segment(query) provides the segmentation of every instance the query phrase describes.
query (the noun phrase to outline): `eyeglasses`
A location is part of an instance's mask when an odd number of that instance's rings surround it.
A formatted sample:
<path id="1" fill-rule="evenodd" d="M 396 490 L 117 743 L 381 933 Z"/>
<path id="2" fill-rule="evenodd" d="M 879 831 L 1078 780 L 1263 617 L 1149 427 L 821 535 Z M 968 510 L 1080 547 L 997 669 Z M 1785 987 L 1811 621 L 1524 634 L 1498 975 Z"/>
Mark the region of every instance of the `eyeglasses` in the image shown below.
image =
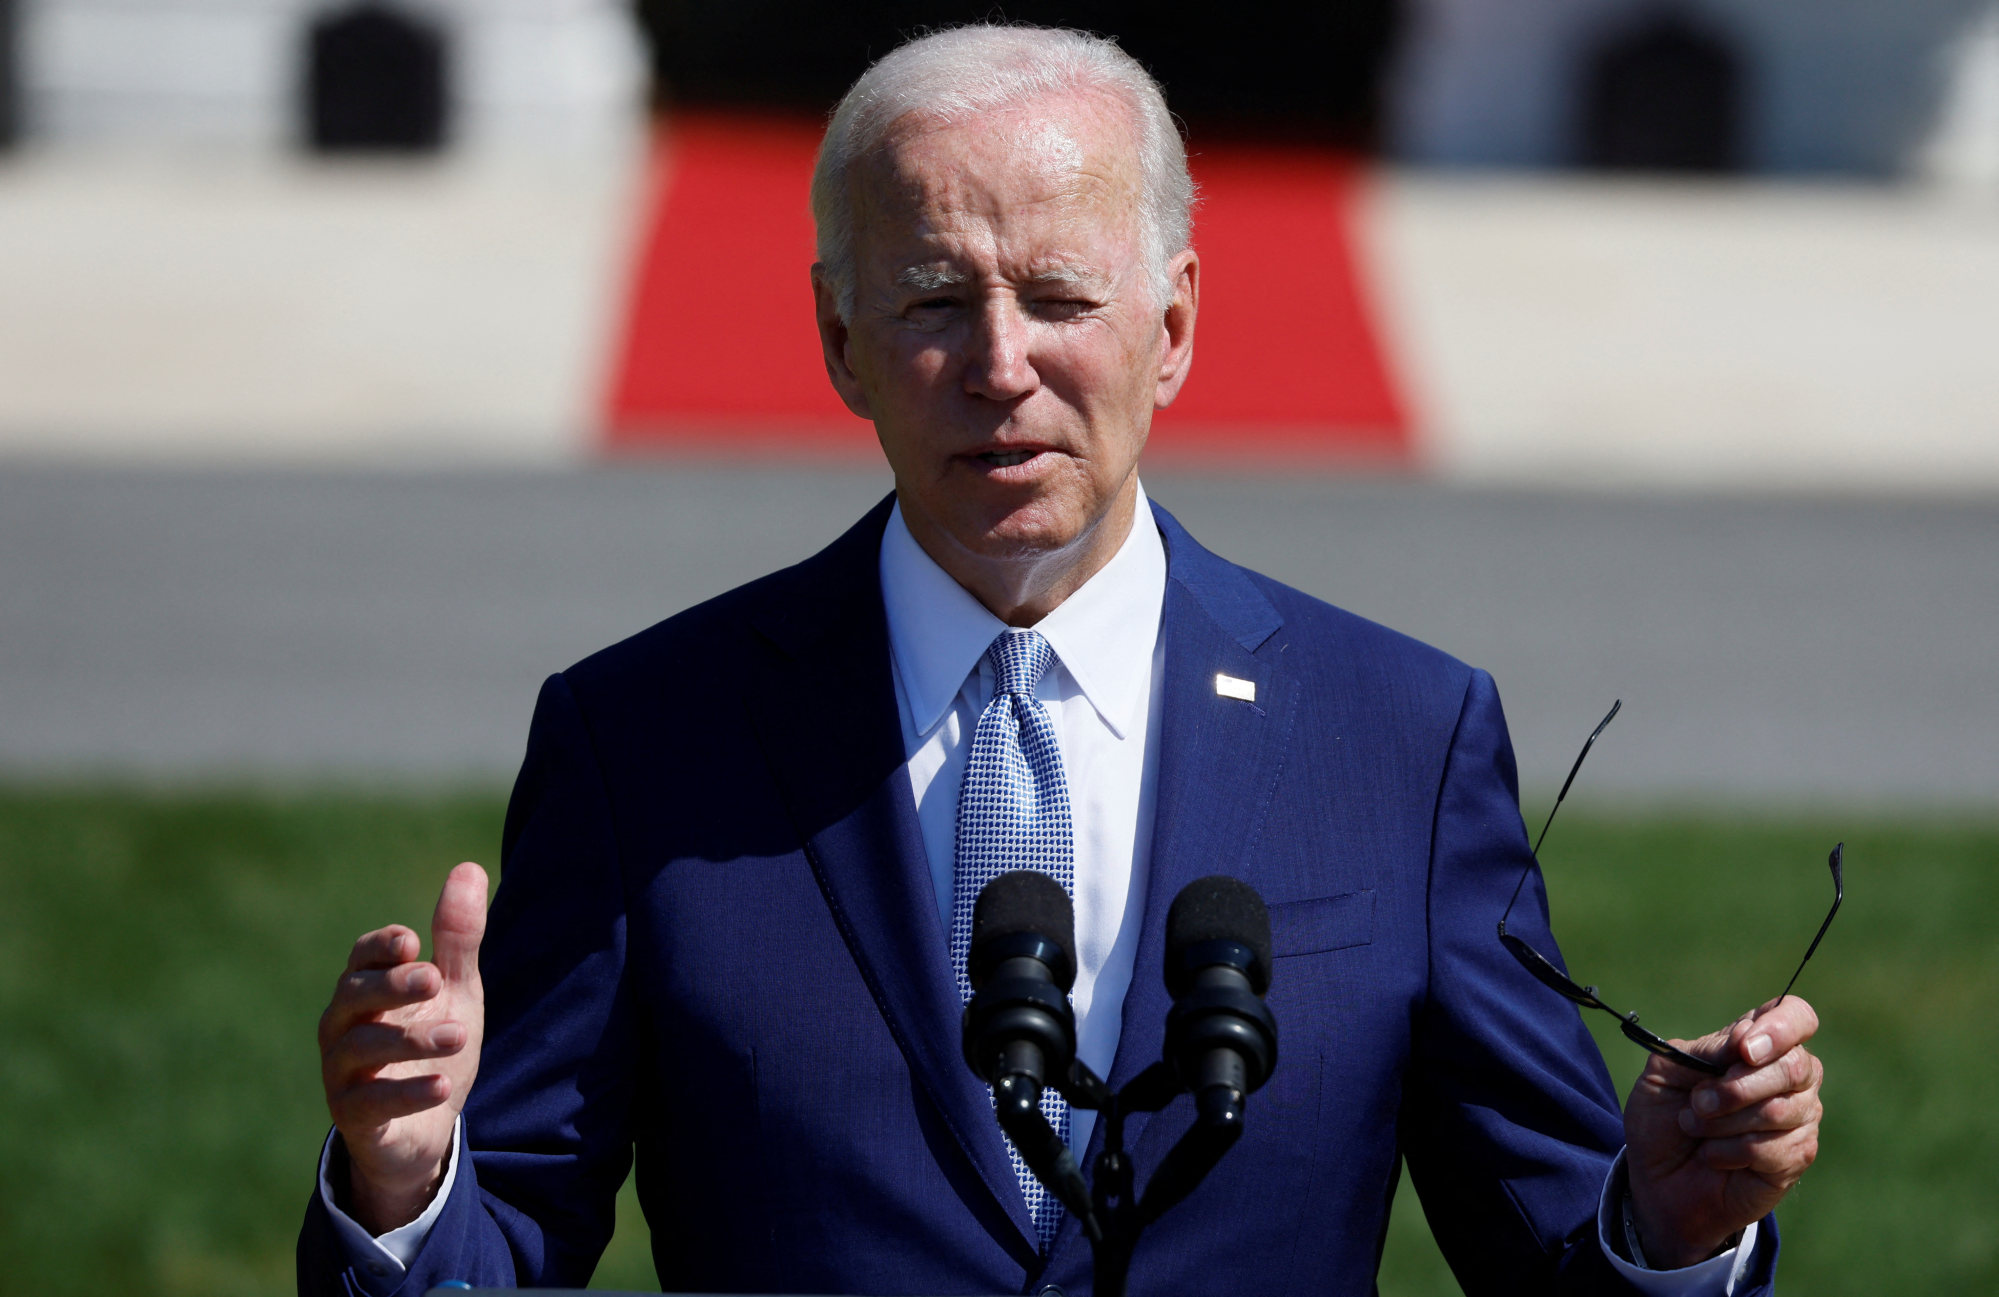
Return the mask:
<path id="1" fill-rule="evenodd" d="M 1506 921 L 1524 886 L 1555 815 L 1596 739 L 1621 709 L 1621 700 L 1617 700 L 1583 745 L 1533 846 L 1533 859 L 1524 870 L 1498 926 L 1499 940 L 1538 981 L 1581 1007 L 1601 1010 L 1620 1019 L 1622 1034 L 1645 1050 L 1705 1075 L 1718 1076 L 1725 1074 L 1727 1065 L 1689 1054 L 1640 1025 L 1639 1015 L 1618 1010 L 1603 1001 L 1594 986 L 1579 985 L 1523 939 L 1507 931 Z M 1831 851 L 1828 862 L 1835 890 L 1833 904 L 1779 999 L 1787 996 L 1828 930 L 1843 900 L 1843 842 Z"/>

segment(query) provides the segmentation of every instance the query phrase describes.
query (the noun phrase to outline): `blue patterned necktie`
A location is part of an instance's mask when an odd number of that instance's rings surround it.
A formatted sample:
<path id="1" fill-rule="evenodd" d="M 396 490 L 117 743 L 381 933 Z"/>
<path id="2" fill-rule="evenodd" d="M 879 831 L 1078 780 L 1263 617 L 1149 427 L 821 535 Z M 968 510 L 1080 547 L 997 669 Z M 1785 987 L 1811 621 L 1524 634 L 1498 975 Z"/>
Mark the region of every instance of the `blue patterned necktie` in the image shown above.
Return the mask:
<path id="1" fill-rule="evenodd" d="M 1033 869 L 1048 874 L 1074 895 L 1072 826 L 1068 793 L 1054 728 L 1033 691 L 1055 656 L 1046 639 L 1034 630 L 1008 629 L 986 651 L 996 674 L 995 694 L 976 722 L 958 806 L 950 944 L 961 1001 L 972 997 L 967 968 L 974 905 L 981 890 L 1000 873 L 1015 869 Z M 1031 1173 L 1009 1139 L 1008 1151 L 1037 1229 L 1041 1250 L 1047 1252 L 1062 1214 L 1062 1206 Z M 1067 1103 L 1052 1086 L 1043 1091 L 1040 1107 L 1061 1139 L 1068 1140 L 1071 1119 Z"/>

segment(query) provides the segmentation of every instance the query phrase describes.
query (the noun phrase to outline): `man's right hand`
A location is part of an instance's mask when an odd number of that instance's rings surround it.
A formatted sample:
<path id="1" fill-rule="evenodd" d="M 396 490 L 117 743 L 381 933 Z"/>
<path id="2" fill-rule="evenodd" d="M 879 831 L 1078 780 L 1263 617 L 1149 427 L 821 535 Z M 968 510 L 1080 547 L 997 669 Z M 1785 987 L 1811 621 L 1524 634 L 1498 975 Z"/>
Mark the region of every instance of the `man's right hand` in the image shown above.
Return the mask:
<path id="1" fill-rule="evenodd" d="M 484 1025 L 483 992 L 478 969 L 478 948 L 484 933 L 488 883 L 484 869 L 470 862 L 458 865 L 447 878 L 432 919 L 432 962 L 420 962 L 420 937 L 409 928 L 393 924 L 358 938 L 319 1027 L 323 1082 L 329 1110 L 346 1146 L 350 1171 L 349 1214 L 373 1234 L 385 1233 L 421 1216 L 441 1185 L 456 1123 L 477 1072 Z"/>

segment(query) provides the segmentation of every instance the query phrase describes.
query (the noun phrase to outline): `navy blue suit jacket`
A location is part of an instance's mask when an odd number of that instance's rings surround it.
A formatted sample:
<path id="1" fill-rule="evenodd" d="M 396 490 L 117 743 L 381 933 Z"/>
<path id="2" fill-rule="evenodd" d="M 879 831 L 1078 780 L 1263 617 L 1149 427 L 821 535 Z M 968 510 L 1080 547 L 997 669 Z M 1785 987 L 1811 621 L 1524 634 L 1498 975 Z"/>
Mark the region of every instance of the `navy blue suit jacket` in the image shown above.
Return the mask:
<path id="1" fill-rule="evenodd" d="M 877 565 L 887 501 L 818 556 L 667 620 L 546 682 L 505 826 L 503 873 L 482 954 L 489 1017 L 482 1066 L 466 1111 L 471 1156 L 400 1292 L 416 1295 L 447 1277 L 494 1285 L 583 1284 L 613 1229 L 613 1201 L 633 1159 L 661 1281 L 668 1289 L 794 1293 L 1089 1292 L 1089 1245 L 1068 1219 L 1044 1265 L 986 1093 L 959 1058 L 959 1009 L 904 762 Z M 1498 944 L 1494 926 L 1528 856 L 1509 741 L 1491 679 L 1443 654 L 1219 559 L 1158 509 L 1168 560 L 1163 728 L 1147 906 L 1112 1084 L 1159 1058 L 1168 999 L 1160 975 L 1165 909 L 1186 882 L 1217 871 L 1246 879 L 1270 904 L 1276 965 L 1268 1001 L 1281 1028 L 1280 1066 L 1250 1104 L 1246 1135 L 1196 1192 L 1151 1228 L 1135 1256 L 1132 1292 L 1255 1296 L 1370 1293 L 1398 1175 L 1406 1162 L 1440 1246 L 1469 1293 L 1624 1292 L 1596 1244 L 1595 1207 L 1622 1125 L 1602 1060 L 1573 1007 L 1537 984 Z M 315 1196 L 299 1247 L 302 1292 L 371 1292 L 347 1265 Z M 1191 1121 L 1187 1097 L 1129 1130 L 1143 1177 Z M 1551 950 L 1538 871 L 1513 922 Z M 1254 703 L 1216 695 L 1217 671 L 1255 682 Z M 1770 1284 L 1775 1232 L 1763 1242 L 1749 1292 Z"/>

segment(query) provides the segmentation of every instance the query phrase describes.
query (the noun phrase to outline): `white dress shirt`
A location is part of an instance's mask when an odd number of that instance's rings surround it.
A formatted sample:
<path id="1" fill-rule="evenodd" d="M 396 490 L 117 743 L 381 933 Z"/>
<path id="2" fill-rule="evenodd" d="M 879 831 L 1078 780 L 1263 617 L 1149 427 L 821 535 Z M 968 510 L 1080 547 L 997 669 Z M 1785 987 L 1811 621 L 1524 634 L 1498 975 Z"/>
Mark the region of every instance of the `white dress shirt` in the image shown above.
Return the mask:
<path id="1" fill-rule="evenodd" d="M 1141 486 L 1133 526 L 1111 561 L 1034 627 L 1048 640 L 1056 658 L 1035 689 L 1056 733 L 1070 798 L 1074 853 L 1077 977 L 1072 994 L 1080 1058 L 1101 1076 L 1109 1076 L 1146 903 L 1165 671 L 1161 623 L 1167 574 L 1165 549 Z M 936 564 L 912 537 L 897 505 L 887 522 L 879 560 L 904 750 L 940 919 L 936 940 L 948 935 L 953 895 L 958 796 L 976 720 L 994 693 L 994 672 L 984 653 L 1006 626 Z M 1620 1152 L 1599 1198 L 1599 1241 L 1612 1266 L 1650 1297 L 1713 1297 L 1732 1294 L 1751 1257 L 1758 1229 L 1752 1223 L 1736 1248 L 1686 1270 L 1650 1271 L 1630 1264 L 1610 1242 L 1622 1229 L 1624 1161 Z M 320 1193 L 352 1262 L 373 1275 L 401 1277 L 421 1246 L 449 1194 L 465 1132 L 461 1120 L 440 1193 L 421 1217 L 377 1239 L 336 1207 L 322 1153 Z M 1071 1115 L 1070 1144 L 1082 1150 L 1090 1138 L 1096 1113 L 1076 1108 Z"/>
<path id="2" fill-rule="evenodd" d="M 1110 561 L 1035 626 L 1055 653 L 1035 692 L 1057 736 L 1070 803 L 1074 858 L 1077 977 L 1073 992 L 1080 1059 L 1101 1076 L 1108 1075 L 1119 1037 L 1123 999 L 1130 984 L 1145 904 L 1164 671 L 1159 629 L 1166 581 L 1165 549 L 1141 487 L 1134 526 Z M 948 933 L 953 896 L 958 794 L 978 717 L 993 697 L 996 675 L 985 651 L 1008 627 L 937 565 L 910 534 L 898 505 L 889 518 L 881 548 L 880 569 L 909 774 L 944 933 Z M 1070 1140 L 1077 1150 L 1087 1146 L 1096 1113 L 1076 1108 L 1071 1114 Z"/>

